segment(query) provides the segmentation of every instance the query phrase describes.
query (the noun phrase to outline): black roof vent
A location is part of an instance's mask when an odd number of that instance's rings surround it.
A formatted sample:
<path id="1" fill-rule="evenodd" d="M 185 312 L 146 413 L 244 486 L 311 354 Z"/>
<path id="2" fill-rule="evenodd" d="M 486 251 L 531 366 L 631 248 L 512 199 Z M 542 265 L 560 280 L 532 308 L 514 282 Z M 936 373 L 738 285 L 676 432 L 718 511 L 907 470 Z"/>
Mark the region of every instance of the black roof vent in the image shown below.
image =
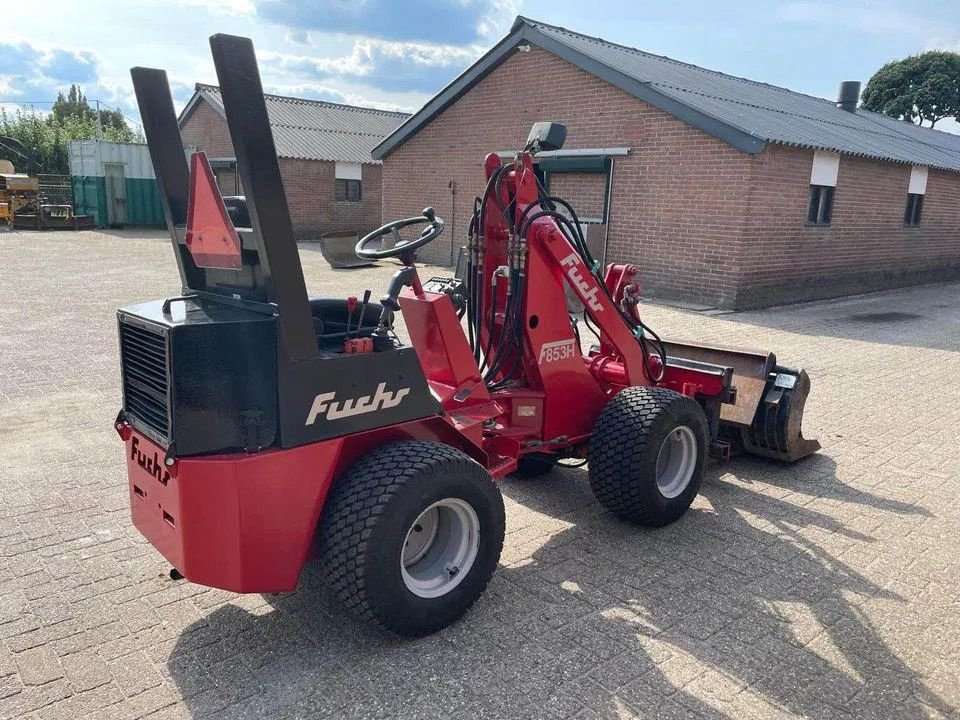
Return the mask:
<path id="1" fill-rule="evenodd" d="M 851 113 L 855 112 L 859 101 L 861 85 L 860 81 L 843 81 L 840 85 L 837 102 L 836 104 L 838 108 Z"/>

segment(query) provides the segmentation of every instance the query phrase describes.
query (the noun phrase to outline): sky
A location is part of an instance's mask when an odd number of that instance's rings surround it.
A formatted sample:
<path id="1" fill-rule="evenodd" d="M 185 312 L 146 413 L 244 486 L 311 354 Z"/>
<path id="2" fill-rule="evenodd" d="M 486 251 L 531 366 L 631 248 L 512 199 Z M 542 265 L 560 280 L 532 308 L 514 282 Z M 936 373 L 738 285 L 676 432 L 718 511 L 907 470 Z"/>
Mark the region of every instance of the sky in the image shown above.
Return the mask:
<path id="1" fill-rule="evenodd" d="M 724 2 L 693 0 L 688 2 L 525 0 L 163 0 L 85 2 L 46 0 L 40 12 L 32 3 L 17 2 L 4 9 L 0 39 L 0 105 L 34 104 L 37 110 L 48 110 L 58 91 L 78 82 L 88 98 L 122 110 L 133 122 L 138 120 L 128 69 L 136 65 L 167 69 L 178 110 L 188 101 L 196 82 L 216 83 L 207 38 L 219 32 L 253 37 L 266 92 L 414 112 L 508 32 L 516 14 L 720 71 L 834 100 L 840 80 L 867 80 L 883 63 L 929 49 L 960 50 L 960 2 L 953 0 L 816 0 Z M 960 133 L 958 124 L 944 120 L 937 128 Z M 38 11 L 57 22 L 40 21 Z"/>

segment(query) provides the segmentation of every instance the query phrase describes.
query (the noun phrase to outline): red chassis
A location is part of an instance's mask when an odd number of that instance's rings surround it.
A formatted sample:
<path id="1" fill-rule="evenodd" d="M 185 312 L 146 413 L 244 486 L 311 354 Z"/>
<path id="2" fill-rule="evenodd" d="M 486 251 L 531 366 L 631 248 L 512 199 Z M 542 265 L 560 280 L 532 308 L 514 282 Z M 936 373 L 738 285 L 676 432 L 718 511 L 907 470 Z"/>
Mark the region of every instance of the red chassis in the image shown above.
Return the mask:
<path id="1" fill-rule="evenodd" d="M 177 458 L 164 465 L 164 450 L 122 421 L 116 426 L 126 445 L 130 498 L 134 524 L 177 570 L 193 582 L 239 592 L 279 592 L 293 590 L 307 558 L 331 485 L 354 461 L 383 444 L 400 439 L 432 440 L 456 447 L 483 465 L 497 479 L 515 470 L 519 459 L 528 452 L 583 458 L 596 418 L 610 397 L 629 385 L 651 385 L 647 366 L 663 373 L 657 384 L 698 399 L 705 408 L 718 410 L 721 400 L 730 397 L 730 374 L 720 367 L 692 363 L 659 365 L 661 357 L 654 355 L 646 362 L 635 332 L 620 314 L 631 311 L 630 298 L 636 294 L 632 266 L 613 265 L 606 269 L 606 293 L 552 217 L 533 219 L 522 241 L 510 238 L 511 227 L 502 214 L 490 212 L 481 235 L 484 256 L 480 312 L 494 332 L 481 338 L 488 348 L 497 344 L 505 319 L 495 309 L 506 307 L 507 283 L 494 274 L 511 263 L 510 252 L 520 252 L 528 288 L 523 305 L 521 356 L 518 381 L 491 392 L 471 349 L 450 295 L 425 291 L 417 275 L 398 298 L 405 322 L 431 390 L 441 404 L 443 414 L 287 449 L 267 449 L 260 452 Z M 531 154 L 521 153 L 498 187 L 502 202 L 512 198 L 520 216 L 538 204 L 538 189 Z M 599 350 L 583 356 L 567 312 L 565 280 L 581 300 L 600 333 Z M 485 164 L 487 179 L 501 165 L 497 155 L 489 155 Z"/>

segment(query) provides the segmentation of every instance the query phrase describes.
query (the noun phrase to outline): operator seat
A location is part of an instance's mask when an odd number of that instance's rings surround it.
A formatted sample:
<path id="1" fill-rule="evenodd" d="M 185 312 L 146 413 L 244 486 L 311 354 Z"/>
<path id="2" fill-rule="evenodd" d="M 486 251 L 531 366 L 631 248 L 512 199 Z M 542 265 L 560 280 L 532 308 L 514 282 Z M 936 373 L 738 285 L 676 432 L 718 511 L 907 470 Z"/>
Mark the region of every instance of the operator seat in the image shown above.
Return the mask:
<path id="1" fill-rule="evenodd" d="M 342 347 L 349 313 L 347 300 L 342 298 L 312 297 L 309 300 L 315 332 L 320 346 Z M 383 308 L 379 302 L 370 299 L 361 317 L 362 302 L 358 302 L 350 319 L 351 336 L 359 328 L 358 336 L 368 336 L 378 325 Z"/>

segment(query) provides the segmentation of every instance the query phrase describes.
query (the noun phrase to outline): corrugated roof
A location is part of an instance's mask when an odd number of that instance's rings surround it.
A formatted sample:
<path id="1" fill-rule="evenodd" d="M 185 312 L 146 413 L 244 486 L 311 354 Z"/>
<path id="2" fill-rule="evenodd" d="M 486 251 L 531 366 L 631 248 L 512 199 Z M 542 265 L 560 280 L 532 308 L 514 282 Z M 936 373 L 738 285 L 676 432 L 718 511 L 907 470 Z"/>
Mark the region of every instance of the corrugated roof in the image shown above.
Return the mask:
<path id="1" fill-rule="evenodd" d="M 525 18 L 520 16 L 507 37 L 374 149 L 374 157 L 383 158 L 503 61 L 519 43 L 531 42 L 746 152 L 757 153 L 769 142 L 920 165 L 960 172 L 960 136 L 914 125 L 861 109 L 853 113 L 839 109 L 834 102 L 763 83 L 728 75 Z"/>
<path id="2" fill-rule="evenodd" d="M 278 156 L 287 158 L 367 163 L 380 162 L 371 158 L 370 149 L 387 137 L 409 114 L 313 100 L 266 94 L 265 99 Z M 181 121 L 188 115 L 197 98 L 204 98 L 222 115 L 224 111 L 219 87 L 197 83 L 194 99 L 185 108 Z"/>

